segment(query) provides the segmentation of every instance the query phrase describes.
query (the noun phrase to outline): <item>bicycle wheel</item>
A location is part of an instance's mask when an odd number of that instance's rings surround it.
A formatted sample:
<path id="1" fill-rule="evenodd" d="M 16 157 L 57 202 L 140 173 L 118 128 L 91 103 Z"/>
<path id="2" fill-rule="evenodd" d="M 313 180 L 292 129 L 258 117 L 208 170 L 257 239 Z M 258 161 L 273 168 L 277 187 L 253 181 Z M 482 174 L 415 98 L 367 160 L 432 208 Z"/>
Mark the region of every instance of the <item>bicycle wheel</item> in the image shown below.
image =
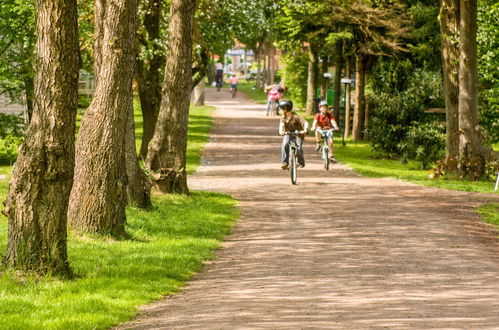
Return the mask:
<path id="1" fill-rule="evenodd" d="M 297 180 L 297 162 L 296 151 L 294 148 L 290 148 L 289 163 L 289 167 L 291 179 L 292 184 L 296 184 Z"/>
<path id="2" fill-rule="evenodd" d="M 270 110 L 270 114 L 272 115 L 276 115 L 276 101 L 272 100 L 274 101 L 271 101 Z"/>
<path id="3" fill-rule="evenodd" d="M 322 154 L 324 169 L 329 170 L 329 148 L 325 146 L 325 147 L 322 148 Z"/>

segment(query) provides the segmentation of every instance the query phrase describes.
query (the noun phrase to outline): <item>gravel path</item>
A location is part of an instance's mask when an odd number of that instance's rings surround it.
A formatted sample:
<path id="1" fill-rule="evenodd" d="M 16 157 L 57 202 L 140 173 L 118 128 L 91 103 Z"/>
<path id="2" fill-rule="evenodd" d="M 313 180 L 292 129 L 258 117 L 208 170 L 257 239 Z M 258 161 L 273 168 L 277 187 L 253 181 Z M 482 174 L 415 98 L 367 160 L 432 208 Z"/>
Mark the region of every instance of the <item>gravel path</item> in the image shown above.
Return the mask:
<path id="1" fill-rule="evenodd" d="M 496 231 L 480 223 L 472 208 L 485 200 L 499 201 L 498 196 L 487 196 L 429 188 L 387 179 L 371 179 L 358 176 L 345 166 L 336 163 L 328 173 L 321 168 L 319 156 L 313 150 L 313 138 L 308 138 L 305 147 L 306 168 L 299 170 L 298 185 L 291 185 L 287 171 L 280 170 L 280 137 L 276 135 L 278 119 L 264 116 L 264 106 L 255 104 L 241 95 L 233 101 L 226 89 L 220 93 L 208 88 L 207 103 L 217 107 L 215 114 L 216 126 L 204 153 L 203 165 L 189 180 L 190 188 L 226 192 L 240 201 L 241 218 L 218 252 L 217 257 L 178 294 L 142 308 L 140 317 L 121 327 L 139 329 L 362 329 L 369 328 L 410 329 L 421 328 L 456 329 L 499 329 L 499 242 Z"/>

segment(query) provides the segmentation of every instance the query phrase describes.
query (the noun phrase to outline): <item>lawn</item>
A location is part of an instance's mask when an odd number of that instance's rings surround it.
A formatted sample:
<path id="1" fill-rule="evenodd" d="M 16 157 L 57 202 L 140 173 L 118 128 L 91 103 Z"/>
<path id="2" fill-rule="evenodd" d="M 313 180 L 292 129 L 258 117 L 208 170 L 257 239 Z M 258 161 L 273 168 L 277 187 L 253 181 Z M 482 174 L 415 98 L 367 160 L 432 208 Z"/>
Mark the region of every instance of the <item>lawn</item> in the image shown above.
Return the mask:
<path id="1" fill-rule="evenodd" d="M 104 329 L 130 319 L 135 315 L 139 306 L 178 291 L 202 266 L 203 261 L 212 258 L 223 237 L 230 232 L 232 226 L 239 215 L 236 206 L 236 201 L 226 195 L 209 192 L 192 192 L 191 196 L 161 195 L 153 196 L 153 209 L 148 211 L 132 208 L 127 208 L 127 230 L 131 238 L 126 240 L 102 239 L 70 235 L 68 241 L 68 252 L 70 264 L 76 275 L 75 280 L 65 281 L 52 278 L 20 277 L 9 271 L 0 274 L 0 329 Z M 199 164 L 200 152 L 207 139 L 212 122 L 210 115 L 213 108 L 192 108 L 189 123 L 188 170 L 192 173 Z M 6 250 L 7 225 L 5 217 L 0 216 L 0 252 Z M 0 180 L 0 198 L 4 201 L 7 188 L 7 180 Z M 0 175 L 10 175 L 11 167 L 0 167 Z M 137 127 L 141 127 L 139 115 Z"/>

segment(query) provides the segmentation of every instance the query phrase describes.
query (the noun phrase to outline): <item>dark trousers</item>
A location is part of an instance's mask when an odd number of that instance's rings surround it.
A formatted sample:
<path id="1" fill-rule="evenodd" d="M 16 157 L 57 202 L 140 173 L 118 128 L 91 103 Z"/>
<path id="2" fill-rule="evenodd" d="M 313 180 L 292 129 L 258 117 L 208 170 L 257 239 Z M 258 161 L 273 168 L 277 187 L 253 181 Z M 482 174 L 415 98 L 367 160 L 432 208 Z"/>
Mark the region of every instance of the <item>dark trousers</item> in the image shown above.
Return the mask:
<path id="1" fill-rule="evenodd" d="M 288 164 L 289 162 L 289 142 L 290 136 L 286 134 L 283 138 L 282 147 L 281 146 L 282 156 L 282 163 L 284 163 Z M 302 146 L 302 138 L 299 136 L 295 136 L 297 137 L 294 137 L 298 147 L 297 157 L 298 159 L 298 163 L 302 165 L 305 165 L 305 163 Z"/>

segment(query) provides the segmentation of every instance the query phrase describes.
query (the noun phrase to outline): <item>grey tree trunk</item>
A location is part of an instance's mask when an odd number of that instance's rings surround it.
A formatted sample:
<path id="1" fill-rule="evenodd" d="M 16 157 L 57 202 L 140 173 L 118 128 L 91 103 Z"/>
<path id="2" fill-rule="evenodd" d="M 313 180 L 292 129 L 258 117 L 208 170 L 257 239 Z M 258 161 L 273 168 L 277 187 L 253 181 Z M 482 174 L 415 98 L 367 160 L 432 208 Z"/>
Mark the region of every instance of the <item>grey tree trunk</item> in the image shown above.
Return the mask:
<path id="1" fill-rule="evenodd" d="M 134 111 L 133 106 L 133 98 L 132 91 L 130 91 L 127 104 L 127 112 L 128 112 L 126 133 L 125 140 L 125 156 L 127 180 L 127 204 L 136 206 L 145 209 L 151 206 L 151 201 L 150 194 L 152 185 L 148 177 L 140 166 L 136 148 L 135 137 Z"/>
<path id="2" fill-rule="evenodd" d="M 459 35 L 459 0 L 442 0 L 440 10 L 439 19 L 440 23 L 442 48 L 441 50 L 443 71 L 444 89 L 446 113 L 446 167 L 451 171 L 455 171 L 457 166 L 457 160 L 459 156 L 459 83 L 458 79 L 459 63 L 459 46 L 456 41 Z"/>
<path id="3" fill-rule="evenodd" d="M 329 67 L 329 60 L 328 56 L 324 56 L 322 60 L 321 71 L 322 73 L 320 91 L 320 95 L 321 99 L 327 100 L 327 96 L 328 82 L 329 78 L 325 77 L 324 76 L 325 73 L 328 73 Z"/>
<path id="4" fill-rule="evenodd" d="M 336 61 L 335 65 L 334 88 L 334 110 L 333 114 L 337 121 L 341 121 L 340 114 L 340 108 L 341 86 L 341 75 L 343 68 L 343 42 L 339 42 L 336 46 Z"/>
<path id="5" fill-rule="evenodd" d="M 471 179 L 476 180 L 484 175 L 485 167 L 485 156 L 483 155 L 484 149 L 482 145 L 480 128 L 478 120 L 477 97 L 478 74 L 477 65 L 477 44 L 476 40 L 477 26 L 477 0 L 460 0 L 460 27 L 459 31 L 460 47 L 459 70 L 459 131 L 460 135 L 459 142 L 459 171 L 462 176 L 466 176 Z"/>
<path id="6" fill-rule="evenodd" d="M 205 83 L 202 79 L 194 89 L 193 94 L 193 102 L 197 107 L 206 105 L 205 104 Z"/>
<path id="7" fill-rule="evenodd" d="M 356 78 L 355 101 L 352 134 L 352 141 L 358 141 L 363 139 L 363 134 L 365 115 L 365 80 L 366 60 L 366 56 L 360 53 L 356 53 L 355 57 L 356 61 Z"/>
<path id="8" fill-rule="evenodd" d="M 163 6 L 164 0 L 149 0 L 146 8 L 148 13 L 144 15 L 143 24 L 146 33 L 139 33 L 138 38 L 141 44 L 153 50 L 150 59 L 146 60 L 137 58 L 135 77 L 138 84 L 138 89 L 141 106 L 143 121 L 143 132 L 140 153 L 142 159 L 146 159 L 148 145 L 154 133 L 161 101 L 161 72 L 165 62 L 165 58 L 158 44 L 161 37 L 160 32 L 160 23 L 162 18 Z"/>
<path id="9" fill-rule="evenodd" d="M 306 114 L 310 115 L 314 113 L 314 99 L 316 94 L 318 79 L 318 56 L 317 51 L 311 42 L 308 51 L 308 65 L 307 88 Z"/>
<path id="10" fill-rule="evenodd" d="M 76 144 L 76 167 L 74 184 L 71 192 L 68 216 L 71 228 L 80 232 L 120 236 L 125 234 L 125 212 L 127 188 L 126 189 L 125 140 L 132 78 L 135 59 L 135 24 L 137 9 L 137 0 L 124 1 L 118 0 L 96 0 L 96 17 L 104 20 L 95 24 L 103 27 L 96 36 L 96 46 L 101 45 L 93 51 L 100 60 L 96 64 L 97 80 L 94 98 L 82 120 Z"/>
<path id="11" fill-rule="evenodd" d="M 64 276 L 71 274 L 67 257 L 67 216 L 68 198 L 73 180 L 74 155 L 75 116 L 77 108 L 77 99 L 79 55 L 77 24 L 77 7 L 76 0 L 36 0 L 36 27 L 37 31 L 36 58 L 36 71 L 34 87 L 34 113 L 24 142 L 20 147 L 17 161 L 14 168 L 6 200 L 4 213 L 8 219 L 8 241 L 4 261 L 5 265 L 19 270 L 25 270 Z"/>
<path id="12" fill-rule="evenodd" d="M 150 143 L 146 162 L 146 166 L 151 174 L 154 185 L 161 193 L 188 193 L 186 165 L 187 131 L 191 89 L 192 43 L 193 19 L 196 7 L 196 0 L 172 0 L 171 5 L 169 27 L 169 49 L 165 69 L 165 75 L 161 107 L 154 135 Z"/>
<path id="13" fill-rule="evenodd" d="M 344 135 L 345 139 L 351 135 L 351 124 L 350 126 L 351 118 L 351 85 L 346 83 L 345 88 L 345 92 L 346 96 L 345 101 L 345 116 L 344 121 L 345 119 Z M 345 74 L 348 80 L 349 78 L 350 80 L 351 72 L 351 59 L 348 55 L 345 59 Z"/>
<path id="14" fill-rule="evenodd" d="M 261 89 L 263 87 L 262 83 L 261 72 L 261 48 L 262 48 L 261 44 L 259 44 L 256 49 L 255 53 L 257 57 L 257 70 L 256 77 L 255 86 L 257 89 Z"/>

